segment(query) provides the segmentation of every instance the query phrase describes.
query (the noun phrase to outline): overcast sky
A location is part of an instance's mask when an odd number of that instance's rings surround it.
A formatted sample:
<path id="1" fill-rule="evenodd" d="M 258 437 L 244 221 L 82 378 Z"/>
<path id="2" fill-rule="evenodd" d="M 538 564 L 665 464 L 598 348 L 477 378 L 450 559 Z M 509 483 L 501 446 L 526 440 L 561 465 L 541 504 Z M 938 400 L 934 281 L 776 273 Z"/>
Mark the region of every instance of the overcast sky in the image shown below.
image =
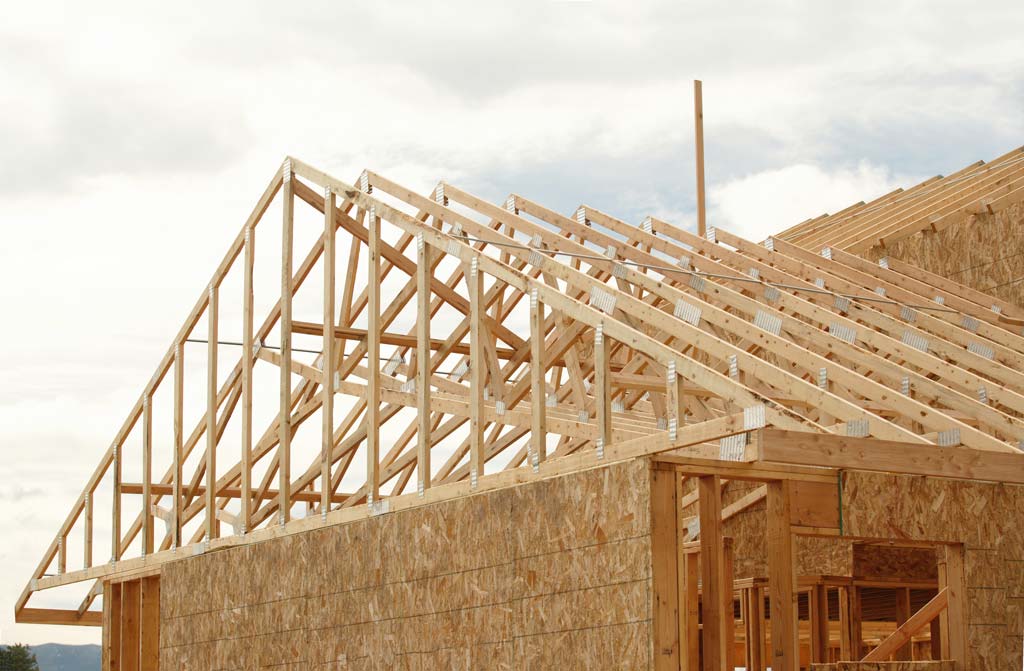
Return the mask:
<path id="1" fill-rule="evenodd" d="M 98 629 L 13 626 L 13 603 L 66 512 L 270 177 L 287 153 L 348 180 L 366 166 L 425 192 L 441 178 L 497 201 L 514 191 L 568 213 L 584 202 L 638 223 L 648 213 L 689 225 L 694 221 L 692 79 L 704 79 L 710 223 L 757 239 L 806 219 L 1024 145 L 1024 62 L 1020 33 L 1024 3 L 870 2 L 529 2 L 446 2 L 287 3 L 6 3 L 0 25 L 0 256 L 0 539 L 0 639 L 4 642 L 99 642 Z"/>

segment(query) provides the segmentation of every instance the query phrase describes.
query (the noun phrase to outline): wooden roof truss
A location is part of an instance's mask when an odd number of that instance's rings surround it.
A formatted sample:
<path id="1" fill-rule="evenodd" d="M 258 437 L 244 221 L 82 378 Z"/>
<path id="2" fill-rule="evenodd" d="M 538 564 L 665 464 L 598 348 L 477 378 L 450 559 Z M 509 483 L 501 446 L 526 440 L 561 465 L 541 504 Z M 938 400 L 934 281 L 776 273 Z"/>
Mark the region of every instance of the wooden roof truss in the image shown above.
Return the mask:
<path id="1" fill-rule="evenodd" d="M 907 266 L 880 267 L 833 247 L 821 256 L 778 238 L 756 244 L 712 228 L 705 239 L 650 216 L 638 227 L 584 205 L 567 217 L 517 194 L 495 205 L 445 182 L 424 196 L 370 171 L 348 184 L 290 158 L 271 180 L 76 501 L 16 605 L 18 621 L 98 624 L 94 585 L 73 610 L 27 607 L 35 592 L 152 567 L 185 555 L 638 456 L 671 451 L 719 461 L 750 461 L 750 432 L 765 428 L 867 438 L 975 454 L 1017 453 L 1024 440 L 1024 342 L 1020 332 L 1021 310 Z M 257 233 L 281 245 L 272 267 L 278 290 L 260 322 L 255 307 Z M 203 387 L 185 385 L 186 352 L 206 361 Z M 264 217 L 273 202 L 282 214 L 278 226 Z M 67 549 L 74 538 L 82 551 L 76 562 Z M 109 556 L 95 537 L 108 530 Z M 253 380 L 274 370 L 277 384 Z M 242 332 L 237 341 L 227 340 L 228 325 Z M 185 423 L 189 408 L 198 408 L 194 423 Z"/>

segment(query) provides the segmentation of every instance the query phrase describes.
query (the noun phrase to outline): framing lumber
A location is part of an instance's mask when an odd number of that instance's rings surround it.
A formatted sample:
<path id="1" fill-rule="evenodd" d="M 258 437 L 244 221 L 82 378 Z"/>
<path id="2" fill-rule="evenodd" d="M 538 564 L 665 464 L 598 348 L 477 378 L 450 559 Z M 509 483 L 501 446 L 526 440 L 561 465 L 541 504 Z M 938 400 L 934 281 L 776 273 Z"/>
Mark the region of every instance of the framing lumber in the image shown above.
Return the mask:
<path id="1" fill-rule="evenodd" d="M 483 307 L 483 275 L 479 269 L 477 259 L 472 258 L 467 276 L 470 300 L 470 396 L 469 400 L 470 422 L 470 470 L 471 486 L 475 488 L 479 477 L 484 473 L 484 428 L 483 412 L 486 375 L 484 359 Z"/>
<path id="2" fill-rule="evenodd" d="M 373 504 L 380 499 L 380 457 L 379 453 L 380 431 L 380 385 L 381 381 L 380 368 L 380 334 L 381 330 L 380 289 L 378 282 L 369 282 L 367 288 L 367 364 L 368 368 L 366 392 L 367 396 L 366 427 L 366 461 L 367 465 L 366 486 L 366 496 L 368 504 Z M 371 277 L 378 277 L 381 271 L 380 248 L 380 217 L 373 207 L 366 208 L 368 232 L 367 240 L 368 268 Z"/>
<path id="3" fill-rule="evenodd" d="M 843 436 L 762 429 L 756 435 L 757 457 L 760 461 L 884 472 L 890 472 L 939 477 L 1024 484 L 1024 454 L 991 453 L 960 447 L 945 447 L 941 451 L 915 444 L 878 440 L 864 441 Z"/>
<path id="4" fill-rule="evenodd" d="M 726 586 L 724 546 L 721 521 L 722 510 L 721 501 L 721 485 L 719 475 L 700 476 L 697 480 L 699 496 L 698 508 L 699 512 L 701 537 L 700 548 L 701 583 L 703 592 L 702 609 L 702 631 L 704 667 L 706 671 L 719 671 L 725 667 L 727 658 L 727 622 L 724 610 Z M 731 581 L 728 586 L 731 592 Z M 731 615 L 728 624 L 731 625 Z"/>
<path id="5" fill-rule="evenodd" d="M 207 540 L 219 537 L 219 520 L 217 516 L 216 485 L 217 409 L 217 399 L 218 395 L 217 376 L 219 291 L 217 285 L 210 285 L 207 312 L 208 330 L 206 431 L 207 443 L 205 459 L 206 477 L 206 508 L 205 515 Z"/>
<path id="6" fill-rule="evenodd" d="M 799 647 L 798 643 L 796 578 L 793 551 L 793 538 L 790 527 L 790 499 L 788 486 L 783 482 L 768 482 L 767 487 L 767 501 L 768 505 L 767 528 L 768 561 L 771 628 L 772 668 L 781 671 L 799 671 Z"/>
<path id="7" fill-rule="evenodd" d="M 1024 484 L 1018 441 L 1024 440 L 1024 339 L 973 292 L 947 281 L 938 286 L 946 302 L 934 303 L 928 276 L 898 266 L 879 269 L 836 248 L 831 260 L 781 240 L 772 250 L 718 230 L 706 239 L 650 217 L 637 227 L 583 205 L 567 217 L 513 193 L 502 207 L 443 182 L 425 196 L 369 171 L 351 185 L 289 157 L 270 182 L 86 485 L 16 604 L 16 618 L 85 623 L 96 619 L 90 590 L 79 609 L 45 614 L 25 606 L 35 591 L 88 580 L 111 579 L 187 556 L 634 458 L 653 457 L 655 477 L 673 483 L 671 497 L 679 503 L 682 475 L 720 484 L 700 489 L 702 540 L 731 515 L 767 497 L 770 510 L 792 510 L 792 482 L 835 487 L 839 470 L 850 469 Z M 255 235 L 263 214 L 279 194 L 283 207 L 280 267 L 280 293 L 259 329 L 254 323 Z M 692 668 L 689 636 L 696 563 L 672 560 L 673 594 L 679 604 L 672 627 L 677 663 Z M 788 515 L 770 524 L 774 585 L 791 595 L 792 535 L 836 533 L 824 523 L 792 522 Z M 205 413 L 190 427 L 183 426 L 185 409 L 199 406 L 184 385 L 185 344 L 206 337 Z M 704 561 L 712 624 L 725 622 L 735 596 L 727 589 L 725 556 Z M 111 562 L 92 562 L 95 497 L 102 478 L 111 498 Z M 295 320 L 296 293 L 322 257 L 322 314 L 318 322 Z M 255 367 L 277 367 L 281 386 L 272 416 L 256 417 Z M 323 230 L 295 266 L 300 221 L 295 209 L 308 206 L 322 216 Z M 730 664 L 732 628 L 705 626 L 713 655 Z M 721 479 L 767 483 L 722 509 Z M 242 346 L 218 340 L 239 301 L 242 315 Z M 316 456 L 301 464 L 290 448 L 299 433 L 319 442 Z M 220 290 L 231 268 L 243 275 L 241 301 Z M 876 203 L 850 208 L 842 216 L 855 217 L 904 197 L 892 193 Z M 172 440 L 154 434 L 155 413 L 171 413 Z M 65 550 L 71 532 L 85 534 L 81 564 Z M 241 416 L 241 449 L 224 434 L 237 409 Z M 785 639 L 772 649 L 778 669 L 795 657 Z M 727 459 L 719 439 L 741 435 L 749 440 Z M 151 406 L 165 376 L 172 388 L 172 404 Z M 745 613 L 764 613 L 754 592 L 740 595 Z M 989 172 L 990 184 L 1017 173 L 1005 164 Z M 663 533 L 681 539 L 681 520 L 674 515 Z M 295 503 L 322 514 L 290 519 Z M 169 524 L 162 541 L 155 539 L 154 516 Z M 338 247 L 350 249 L 347 267 L 335 266 Z M 141 482 L 122 483 L 121 471 L 141 472 Z M 152 475 L 152 461 L 162 455 L 168 470 Z M 216 371 L 233 356 L 237 362 L 226 378 Z M 909 335 L 928 339 L 927 352 L 911 344 Z M 847 623 L 841 634 L 850 649 L 853 624 Z M 913 326 L 899 315 L 904 308 L 915 310 Z M 818 630 L 815 656 L 820 658 L 825 635 Z M 965 317 L 978 321 L 975 332 L 963 328 Z M 952 559 L 944 571 L 954 581 L 957 569 Z M 840 597 L 856 605 L 856 590 Z M 206 334 L 195 333 L 205 314 Z"/>
<path id="8" fill-rule="evenodd" d="M 678 532 L 677 475 L 669 471 L 651 470 L 652 565 L 654 660 L 653 668 L 657 671 L 677 671 L 680 667 L 680 633 L 678 555 L 676 550 L 679 541 Z"/>
<path id="9" fill-rule="evenodd" d="M 321 392 L 322 398 L 322 421 L 321 450 L 320 512 L 323 516 L 329 511 L 331 503 L 331 467 L 330 450 L 333 444 L 334 426 L 334 402 L 335 390 L 334 373 L 336 356 L 334 351 L 336 339 L 332 327 L 336 308 L 335 293 L 336 238 L 335 209 L 335 196 L 328 187 L 325 191 L 324 226 L 323 281 L 323 310 L 321 366 L 322 370 Z"/>
<path id="10" fill-rule="evenodd" d="M 142 553 L 147 554 L 153 553 L 154 543 L 153 517 L 150 507 L 152 499 L 152 454 L 153 450 L 152 441 L 153 434 L 152 429 L 152 396 L 146 395 L 143 402 L 143 447 L 142 470 L 143 482 L 142 486 L 143 508 L 142 512 L 143 521 Z M 120 491 L 124 491 L 122 482 Z M 64 547 L 62 543 L 61 548 L 63 553 Z M 91 527 L 88 532 L 91 536 Z M 91 551 L 89 560 L 91 564 Z M 88 514 L 91 516 L 91 509 Z"/>
<path id="11" fill-rule="evenodd" d="M 253 281 L 255 246 L 255 228 L 246 225 L 244 232 L 244 243 L 242 317 L 243 334 L 241 360 L 242 368 L 241 386 L 242 402 L 241 428 L 240 480 L 241 496 L 239 525 L 243 535 L 251 526 L 252 504 L 251 484 L 252 464 L 253 379 L 254 348 L 253 327 Z"/>
<path id="12" fill-rule="evenodd" d="M 417 459 L 418 487 L 421 494 L 430 488 L 432 481 L 430 440 L 431 426 L 431 352 L 433 348 L 430 336 L 430 315 L 431 303 L 430 280 L 431 258 L 430 248 L 425 244 L 422 235 L 417 235 L 416 241 L 417 253 L 417 267 L 416 272 L 417 292 L 416 353 L 417 371 L 416 382 L 418 425 L 417 426 Z"/>
<path id="13" fill-rule="evenodd" d="M 966 609 L 967 594 L 965 581 L 964 550 L 963 546 L 952 546 L 948 545 L 943 548 L 943 553 L 939 560 L 939 586 L 946 595 L 946 607 L 940 622 L 942 658 L 957 661 L 962 669 L 967 663 L 968 645 Z"/>
<path id="14" fill-rule="evenodd" d="M 694 110 L 695 132 L 696 183 L 698 226 L 698 233 L 699 237 L 705 237 L 707 232 L 705 198 L 704 148 L 702 89 L 702 80 L 694 80 Z"/>
<path id="15" fill-rule="evenodd" d="M 282 168 L 283 193 L 282 198 L 283 210 L 280 317 L 280 411 L 278 417 L 278 440 L 276 466 L 279 477 L 279 492 L 278 519 L 280 524 L 287 524 L 291 514 L 291 459 L 292 421 L 291 415 L 292 401 L 291 375 L 293 366 L 291 346 L 292 332 L 293 266 L 294 204 L 293 183 L 294 177 L 290 161 L 286 160 Z"/>
<path id="16" fill-rule="evenodd" d="M 535 468 L 547 458 L 547 429 L 546 410 L 548 393 L 545 378 L 546 365 L 544 335 L 544 305 L 540 302 L 537 290 L 533 288 L 530 293 L 530 345 L 531 361 L 530 366 L 531 426 L 531 465 Z"/>

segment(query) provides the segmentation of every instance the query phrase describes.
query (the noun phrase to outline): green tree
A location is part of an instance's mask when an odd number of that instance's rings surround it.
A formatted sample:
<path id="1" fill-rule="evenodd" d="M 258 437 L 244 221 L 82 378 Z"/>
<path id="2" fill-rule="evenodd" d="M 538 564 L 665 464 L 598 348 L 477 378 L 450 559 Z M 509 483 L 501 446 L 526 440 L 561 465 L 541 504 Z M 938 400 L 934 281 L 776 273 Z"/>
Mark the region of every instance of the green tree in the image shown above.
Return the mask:
<path id="1" fill-rule="evenodd" d="M 16 644 L 4 647 L 0 647 L 0 671 L 40 671 L 35 656 L 27 645 L 19 644 Z"/>

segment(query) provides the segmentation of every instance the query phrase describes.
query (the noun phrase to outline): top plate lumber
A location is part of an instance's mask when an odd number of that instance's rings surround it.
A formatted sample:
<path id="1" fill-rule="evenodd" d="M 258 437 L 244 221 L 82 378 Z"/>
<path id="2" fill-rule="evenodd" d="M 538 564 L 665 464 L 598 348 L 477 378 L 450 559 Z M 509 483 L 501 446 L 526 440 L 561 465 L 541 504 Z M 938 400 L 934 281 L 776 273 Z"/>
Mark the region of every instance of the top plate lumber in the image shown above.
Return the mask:
<path id="1" fill-rule="evenodd" d="M 938 448 L 899 442 L 821 434 L 761 429 L 755 434 L 756 456 L 761 461 L 787 464 L 825 466 L 841 469 L 849 469 L 1020 484 L 1024 484 L 1024 454 L 989 453 L 962 447 L 948 447 Z"/>

